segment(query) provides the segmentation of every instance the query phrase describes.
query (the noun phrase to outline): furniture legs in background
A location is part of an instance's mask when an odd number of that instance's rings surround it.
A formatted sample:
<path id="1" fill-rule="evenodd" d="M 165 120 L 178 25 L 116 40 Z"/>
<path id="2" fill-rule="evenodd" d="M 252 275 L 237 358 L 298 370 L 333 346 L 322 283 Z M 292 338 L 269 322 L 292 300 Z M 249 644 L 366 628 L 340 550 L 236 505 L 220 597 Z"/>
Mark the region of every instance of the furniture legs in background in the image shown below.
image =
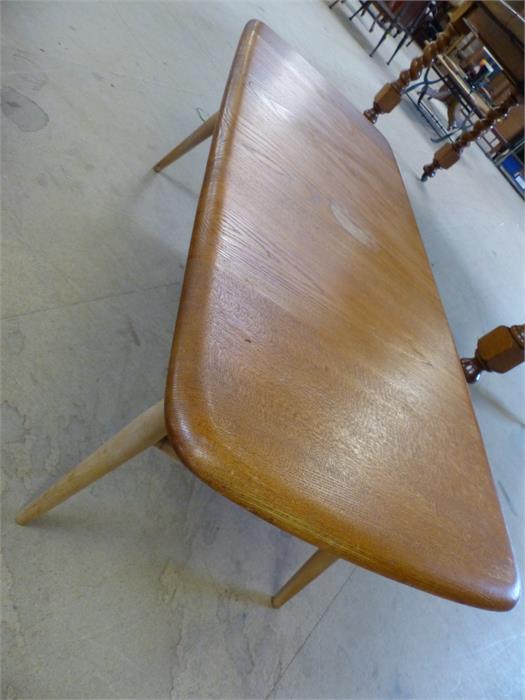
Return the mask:
<path id="1" fill-rule="evenodd" d="M 212 135 L 218 118 L 218 112 L 216 112 L 197 129 L 158 162 L 153 169 L 155 172 L 159 172 L 196 146 L 204 140 Z"/>
<path id="2" fill-rule="evenodd" d="M 472 129 L 464 133 L 455 141 L 451 143 L 447 143 L 438 150 L 435 154 L 432 162 L 424 166 L 421 179 L 424 183 L 428 178 L 434 176 L 439 169 L 448 169 L 459 160 L 463 149 L 489 129 L 498 121 L 505 118 L 510 110 L 518 101 L 516 95 L 512 93 L 498 106 L 488 112 L 487 116 L 477 121 L 474 125 Z"/>
<path id="3" fill-rule="evenodd" d="M 388 62 L 389 63 L 417 28 L 427 13 L 429 3 L 425 1 L 415 0 L 411 2 L 398 3 L 378 2 L 374 3 L 370 0 L 360 0 L 358 8 L 348 18 L 350 22 L 360 13 L 362 17 L 368 12 L 373 19 L 369 32 L 374 30 L 376 23 L 380 24 L 383 30 L 381 37 L 376 45 L 369 54 L 371 58 L 389 35 L 401 33 L 402 37 L 394 53 Z M 330 10 L 340 1 L 342 5 L 345 0 L 334 0 L 329 5 Z M 375 15 L 370 8 L 372 4 L 376 10 Z M 392 5 L 400 4 L 397 9 L 393 9 Z"/>
<path id="4" fill-rule="evenodd" d="M 16 522 L 21 525 L 26 525 L 121 465 L 130 459 L 161 440 L 166 434 L 164 415 L 164 401 L 161 401 L 140 415 L 60 479 L 42 494 L 19 512 L 16 518 Z"/>
<path id="5" fill-rule="evenodd" d="M 272 605 L 275 609 L 280 607 L 322 573 L 339 558 L 326 550 L 318 549 L 307 561 L 272 598 Z"/>
<path id="6" fill-rule="evenodd" d="M 384 28 L 384 32 L 379 42 L 369 55 L 371 58 L 389 35 L 396 36 L 401 33 L 401 37 L 393 54 L 387 62 L 388 65 L 408 39 L 412 37 L 414 32 L 419 28 L 424 19 L 435 14 L 431 11 L 432 3 L 427 0 L 411 0 L 411 2 L 405 2 L 399 3 L 399 7 L 395 11 L 388 2 L 382 11 L 387 15 L 382 19 L 386 25 Z M 380 4 L 384 6 L 385 2 Z"/>
<path id="7" fill-rule="evenodd" d="M 370 57 L 373 57 L 375 53 L 390 34 L 396 25 L 396 21 L 397 15 L 387 20 L 387 24 L 379 41 L 369 54 Z M 376 20 L 375 20 L 370 31 L 373 29 Z M 401 9 L 398 14 L 403 11 Z"/>
<path id="8" fill-rule="evenodd" d="M 370 5 L 372 4 L 371 0 L 369 0 L 365 1 L 361 0 L 359 9 L 354 12 L 349 18 L 349 21 L 352 21 L 360 12 L 362 17 L 364 17 L 364 16 L 369 9 Z M 370 30 L 371 32 L 373 28 L 373 24 Z M 342 2 L 345 0 L 341 0 Z"/>
<path id="9" fill-rule="evenodd" d="M 400 50 L 408 40 L 407 46 L 412 42 L 414 34 L 415 34 L 423 23 L 425 18 L 429 19 L 435 16 L 435 8 L 430 4 L 425 4 L 417 15 L 416 14 L 403 31 L 403 35 L 393 53 L 387 61 L 387 65 L 389 65 Z"/>
<path id="10" fill-rule="evenodd" d="M 372 107 L 364 112 L 364 116 L 372 123 L 376 123 L 377 119 L 380 114 L 389 113 L 400 103 L 402 91 L 409 85 L 411 81 L 416 80 L 421 74 L 424 68 L 428 68 L 436 55 L 444 51 L 448 46 L 457 33 L 453 23 L 449 23 L 444 31 L 438 35 L 435 41 L 428 44 L 425 48 L 422 55 L 413 59 L 408 70 L 402 71 L 398 79 L 392 83 L 388 83 L 376 94 Z"/>
<path id="11" fill-rule="evenodd" d="M 353 14 L 352 13 L 348 19 L 351 22 L 360 12 L 362 16 L 365 14 L 372 3 L 372 0 L 360 0 L 359 6 Z M 328 5 L 328 9 L 330 10 L 337 5 L 338 1 L 343 5 L 346 0 L 335 0 Z M 374 28 L 375 20 L 371 27 L 370 32 Z"/>
<path id="12" fill-rule="evenodd" d="M 499 326 L 479 339 L 474 358 L 462 358 L 461 362 L 467 383 L 473 383 L 478 380 L 482 371 L 504 373 L 525 361 L 524 343 L 525 339 L 525 324 L 508 327 Z"/>
<path id="13" fill-rule="evenodd" d="M 408 32 L 405 32 L 402 37 L 393 53 L 387 61 L 387 65 L 389 65 L 400 50 L 405 44 L 409 36 Z"/>
<path id="14" fill-rule="evenodd" d="M 360 12 L 362 16 L 364 16 L 368 10 L 368 9 L 371 4 L 371 0 L 365 0 L 367 1 L 360 0 L 360 5 L 358 9 L 348 18 L 351 22 Z M 346 0 L 341 0 L 341 4 L 342 3 Z"/>

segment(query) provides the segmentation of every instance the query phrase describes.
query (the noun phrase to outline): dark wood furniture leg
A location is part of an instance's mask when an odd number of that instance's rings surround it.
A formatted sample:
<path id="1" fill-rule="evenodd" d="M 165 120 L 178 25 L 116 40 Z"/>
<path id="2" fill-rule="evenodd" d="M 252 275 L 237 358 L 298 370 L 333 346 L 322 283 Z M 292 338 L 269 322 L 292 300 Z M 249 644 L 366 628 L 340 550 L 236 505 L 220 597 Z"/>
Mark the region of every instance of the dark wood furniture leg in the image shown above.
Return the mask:
<path id="1" fill-rule="evenodd" d="M 424 68 L 431 66 L 432 62 L 436 55 L 443 52 L 458 33 L 453 23 L 449 23 L 443 32 L 439 34 L 435 41 L 428 44 L 425 48 L 422 55 L 413 59 L 408 70 L 402 71 L 399 77 L 396 81 L 386 84 L 376 95 L 373 103 L 373 107 L 364 112 L 364 116 L 372 123 L 376 123 L 378 115 L 391 112 L 400 102 L 402 91 L 408 86 L 410 82 L 419 78 Z"/>
<path id="2" fill-rule="evenodd" d="M 487 113 L 487 116 L 476 122 L 472 129 L 462 134 L 456 141 L 447 143 L 440 148 L 435 154 L 432 162 L 423 167 L 422 182 L 426 181 L 429 177 L 433 177 L 439 169 L 447 169 L 451 167 L 459 160 L 463 149 L 489 129 L 498 121 L 505 118 L 512 107 L 519 102 L 515 94 L 511 94 L 499 105 Z"/>
<path id="3" fill-rule="evenodd" d="M 461 362 L 467 383 L 475 383 L 479 378 L 482 371 L 504 373 L 525 361 L 525 324 L 510 326 L 499 326 L 479 339 L 475 353 L 474 358 L 462 358 Z"/>

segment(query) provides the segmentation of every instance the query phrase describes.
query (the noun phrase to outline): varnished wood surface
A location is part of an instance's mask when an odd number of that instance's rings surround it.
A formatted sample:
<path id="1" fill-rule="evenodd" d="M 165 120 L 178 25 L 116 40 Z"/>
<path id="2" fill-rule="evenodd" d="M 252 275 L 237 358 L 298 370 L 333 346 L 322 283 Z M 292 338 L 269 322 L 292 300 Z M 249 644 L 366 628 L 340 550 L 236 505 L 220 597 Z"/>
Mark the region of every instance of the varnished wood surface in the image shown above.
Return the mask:
<path id="1" fill-rule="evenodd" d="M 262 23 L 250 22 L 241 37 L 216 126 L 196 218 L 173 345 L 166 392 L 166 424 L 172 445 L 184 463 L 213 488 L 274 524 L 322 548 L 376 572 L 456 601 L 491 609 L 510 609 L 519 595 L 519 584 L 505 527 L 463 374 L 399 171 L 387 142 L 334 88 Z"/>

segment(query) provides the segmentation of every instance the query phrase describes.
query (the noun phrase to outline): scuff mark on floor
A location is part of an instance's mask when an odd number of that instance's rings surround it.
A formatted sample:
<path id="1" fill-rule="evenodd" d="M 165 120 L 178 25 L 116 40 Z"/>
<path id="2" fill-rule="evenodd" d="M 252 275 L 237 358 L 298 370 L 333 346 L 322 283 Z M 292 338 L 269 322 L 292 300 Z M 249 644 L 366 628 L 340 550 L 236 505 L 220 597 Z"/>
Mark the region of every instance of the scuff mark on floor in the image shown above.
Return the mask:
<path id="1" fill-rule="evenodd" d="M 21 131 L 28 132 L 35 132 L 44 128 L 49 123 L 49 116 L 38 104 L 15 89 L 9 87 L 1 88 L 1 108 L 3 115 L 18 127 Z"/>
<path id="2" fill-rule="evenodd" d="M 204 122 L 206 121 L 208 117 L 205 116 L 205 111 L 198 107 L 197 106 L 196 111 L 197 113 L 202 122 Z"/>
<path id="3" fill-rule="evenodd" d="M 29 431 L 26 424 L 28 419 L 11 403 L 7 401 L 2 401 L 2 431 L 3 439 L 6 444 L 13 443 L 23 443 Z"/>
<path id="4" fill-rule="evenodd" d="M 506 501 L 513 515 L 517 517 L 517 513 L 514 507 L 511 499 L 505 488 L 500 480 L 498 480 L 498 484 L 501 490 L 502 494 Z"/>

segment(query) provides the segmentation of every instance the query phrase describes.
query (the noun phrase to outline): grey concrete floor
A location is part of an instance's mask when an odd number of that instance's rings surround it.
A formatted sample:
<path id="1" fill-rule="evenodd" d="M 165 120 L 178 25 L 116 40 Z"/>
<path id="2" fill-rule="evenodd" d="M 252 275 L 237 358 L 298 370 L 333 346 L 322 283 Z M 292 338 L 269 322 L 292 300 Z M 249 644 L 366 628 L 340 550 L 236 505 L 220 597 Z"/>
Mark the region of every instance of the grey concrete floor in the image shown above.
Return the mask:
<path id="1" fill-rule="evenodd" d="M 523 698 L 523 604 L 506 614 L 482 612 L 438 599 L 340 562 L 279 612 L 268 608 L 268 597 L 308 555 L 312 548 L 258 520 L 201 484 L 185 469 L 152 449 L 25 530 L 12 522 L 18 507 L 162 395 L 171 337 L 207 148 L 204 144 L 159 177 L 149 167 L 217 108 L 236 43 L 245 22 L 254 16 L 265 21 L 335 84 L 360 110 L 369 106 L 377 89 L 407 65 L 410 55 L 403 51 L 389 68 L 384 61 L 393 47 L 388 41 L 373 60 L 366 55 L 376 38 L 359 19 L 350 26 L 341 7 L 331 12 L 321 0 L 192 2 L 2 2 L 3 76 L 3 469 L 3 698 Z M 396 154 L 460 354 L 470 354 L 479 335 L 502 323 L 517 323 L 523 316 L 523 202 L 474 145 L 452 170 L 423 185 L 417 176 L 433 152 L 429 131 L 409 106 L 404 105 L 378 122 Z M 471 393 L 517 558 L 523 565 L 523 431 L 524 366 L 504 376 L 487 375 Z"/>

